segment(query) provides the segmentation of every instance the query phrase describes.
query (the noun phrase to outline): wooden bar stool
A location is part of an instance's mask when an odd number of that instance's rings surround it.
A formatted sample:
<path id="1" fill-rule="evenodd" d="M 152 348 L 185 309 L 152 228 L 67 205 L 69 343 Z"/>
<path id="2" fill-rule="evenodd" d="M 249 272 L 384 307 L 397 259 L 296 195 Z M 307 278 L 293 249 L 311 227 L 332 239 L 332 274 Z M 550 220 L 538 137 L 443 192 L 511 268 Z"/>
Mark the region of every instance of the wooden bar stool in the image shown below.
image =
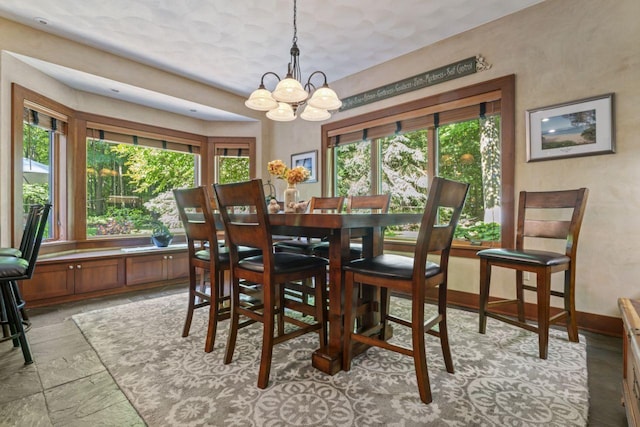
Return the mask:
<path id="1" fill-rule="evenodd" d="M 414 257 L 409 257 L 392 254 L 384 254 L 371 258 L 365 258 L 352 261 L 345 267 L 345 300 L 343 358 L 343 370 L 350 371 L 354 341 L 379 347 L 413 357 L 420 398 L 424 403 L 430 403 L 432 399 L 427 366 L 424 337 L 425 333 L 439 337 L 447 372 L 453 373 L 454 369 L 449 345 L 446 319 L 448 263 L 453 234 L 460 216 L 468 190 L 469 184 L 451 181 L 437 177 L 432 181 L 415 248 Z M 381 323 L 367 330 L 355 330 L 355 315 L 360 304 L 357 293 L 353 290 L 360 284 L 374 286 L 381 290 Z M 412 328 L 412 349 L 386 342 L 384 335 L 388 321 Z M 411 300 L 411 319 L 401 319 L 390 314 L 387 303 L 389 292 L 399 293 L 409 296 Z M 425 321 L 424 305 L 426 291 L 438 288 L 438 313 Z M 428 253 L 439 253 L 439 263 L 427 261 Z M 446 215 L 441 215 L 445 211 Z"/>
<path id="2" fill-rule="evenodd" d="M 480 259 L 480 287 L 479 332 L 484 334 L 486 330 L 486 318 L 490 317 L 537 333 L 539 337 L 539 358 L 547 359 L 549 325 L 565 318 L 570 341 L 577 342 L 579 338 L 575 312 L 575 282 L 577 243 L 587 201 L 588 191 L 585 187 L 574 190 L 538 192 L 521 192 L 519 199 L 516 242 L 516 249 L 502 248 L 495 248 L 479 251 L 477 254 Z M 516 270 L 516 298 L 489 301 L 491 274 L 492 266 Z M 536 239 L 553 239 L 564 241 L 565 252 L 529 249 L 525 248 L 526 243 Z M 529 323 L 525 320 L 524 299 L 524 290 L 537 293 L 537 326 Z M 488 309 L 512 303 L 517 304 L 517 319 Z M 551 276 L 557 272 L 564 272 L 564 291 L 551 290 Z M 563 297 L 564 307 L 557 313 L 551 316 L 550 296 Z M 523 272 L 530 272 L 536 274 L 536 286 L 524 284 Z M 562 210 L 569 211 L 561 218 Z"/>

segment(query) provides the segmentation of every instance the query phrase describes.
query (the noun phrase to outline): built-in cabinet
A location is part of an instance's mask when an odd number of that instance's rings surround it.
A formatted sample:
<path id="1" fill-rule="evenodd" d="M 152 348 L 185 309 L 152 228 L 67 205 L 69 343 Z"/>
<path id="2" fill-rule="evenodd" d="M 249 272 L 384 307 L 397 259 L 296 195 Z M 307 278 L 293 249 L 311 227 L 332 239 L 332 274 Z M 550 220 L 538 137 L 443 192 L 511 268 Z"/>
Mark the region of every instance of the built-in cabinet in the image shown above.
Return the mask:
<path id="1" fill-rule="evenodd" d="M 120 258 L 110 258 L 95 260 L 76 260 L 72 262 L 66 262 L 47 264 L 36 267 L 32 279 L 23 283 L 22 297 L 27 301 L 37 300 L 114 288 L 122 286 L 125 282 L 124 260 Z"/>
<path id="2" fill-rule="evenodd" d="M 32 279 L 20 283 L 23 298 L 32 306 L 91 297 L 108 293 L 125 292 L 138 285 L 157 283 L 159 285 L 188 278 L 189 273 L 187 248 L 151 248 L 145 251 L 126 252 L 122 250 L 80 251 L 61 254 L 53 254 L 42 257 L 37 264 Z"/>
<path id="3" fill-rule="evenodd" d="M 188 253 L 175 253 L 171 254 L 166 254 L 150 255 L 131 257 L 126 257 L 126 285 L 129 286 L 158 281 L 172 280 L 182 278 L 187 278 L 189 274 L 188 257 Z"/>
<path id="4" fill-rule="evenodd" d="M 623 401 L 625 408 L 629 426 L 640 426 L 640 314 L 640 301 L 624 298 L 620 298 L 618 302 L 622 316 L 623 324 Z"/>

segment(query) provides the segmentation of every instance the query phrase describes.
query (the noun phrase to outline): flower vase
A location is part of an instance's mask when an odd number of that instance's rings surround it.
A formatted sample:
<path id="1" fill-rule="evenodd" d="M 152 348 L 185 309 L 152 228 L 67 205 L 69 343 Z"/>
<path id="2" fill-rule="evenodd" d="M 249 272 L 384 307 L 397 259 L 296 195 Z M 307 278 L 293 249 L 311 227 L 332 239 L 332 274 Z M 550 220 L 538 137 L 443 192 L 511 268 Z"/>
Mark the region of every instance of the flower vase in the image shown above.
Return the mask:
<path id="1" fill-rule="evenodd" d="M 288 184 L 288 187 L 284 191 L 284 213 L 295 213 L 295 205 L 298 200 L 299 194 L 295 184 Z"/>

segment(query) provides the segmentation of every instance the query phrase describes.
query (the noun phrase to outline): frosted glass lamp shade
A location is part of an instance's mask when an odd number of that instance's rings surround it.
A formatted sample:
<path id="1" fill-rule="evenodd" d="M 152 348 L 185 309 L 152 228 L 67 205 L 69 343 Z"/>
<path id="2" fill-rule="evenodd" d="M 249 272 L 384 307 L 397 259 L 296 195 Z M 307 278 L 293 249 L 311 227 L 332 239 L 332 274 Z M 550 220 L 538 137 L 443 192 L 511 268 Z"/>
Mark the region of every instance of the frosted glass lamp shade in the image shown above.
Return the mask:
<path id="1" fill-rule="evenodd" d="M 308 93 L 303 88 L 299 81 L 290 77 L 288 77 L 280 81 L 273 92 L 272 96 L 279 102 L 296 103 L 302 102 L 308 97 Z"/>
<path id="2" fill-rule="evenodd" d="M 332 115 L 326 110 L 316 108 L 310 105 L 307 105 L 304 110 L 300 116 L 303 119 L 309 121 L 321 121 L 329 119 Z"/>
<path id="3" fill-rule="evenodd" d="M 342 103 L 335 92 L 327 86 L 323 86 L 316 90 L 311 97 L 308 102 L 309 105 L 316 108 L 326 110 L 335 110 L 341 107 Z"/>
<path id="4" fill-rule="evenodd" d="M 276 121 L 293 121 L 296 117 L 291 106 L 283 102 L 279 102 L 277 108 L 271 110 L 266 113 L 266 116 L 270 119 Z"/>
<path id="5" fill-rule="evenodd" d="M 278 107 L 278 103 L 272 96 L 271 92 L 263 88 L 258 88 L 260 89 L 255 90 L 245 102 L 246 106 L 251 109 L 261 111 L 268 111 L 274 109 Z"/>

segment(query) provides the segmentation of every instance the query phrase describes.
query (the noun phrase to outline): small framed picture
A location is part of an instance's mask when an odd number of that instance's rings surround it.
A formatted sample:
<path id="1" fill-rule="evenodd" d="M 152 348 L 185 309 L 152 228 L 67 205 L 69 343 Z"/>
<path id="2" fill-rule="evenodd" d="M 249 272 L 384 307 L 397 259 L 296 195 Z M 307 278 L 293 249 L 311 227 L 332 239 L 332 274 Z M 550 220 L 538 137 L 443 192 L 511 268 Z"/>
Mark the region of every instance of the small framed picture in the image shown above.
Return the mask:
<path id="1" fill-rule="evenodd" d="M 294 168 L 298 166 L 302 166 L 310 171 L 310 175 L 308 180 L 304 181 L 304 183 L 310 183 L 317 182 L 317 161 L 318 151 L 316 150 L 307 152 L 301 153 L 291 155 L 291 168 Z"/>
<path id="2" fill-rule="evenodd" d="M 613 117 L 613 93 L 604 95 L 556 105 L 526 111 L 527 162 L 582 156 L 615 153 Z"/>

